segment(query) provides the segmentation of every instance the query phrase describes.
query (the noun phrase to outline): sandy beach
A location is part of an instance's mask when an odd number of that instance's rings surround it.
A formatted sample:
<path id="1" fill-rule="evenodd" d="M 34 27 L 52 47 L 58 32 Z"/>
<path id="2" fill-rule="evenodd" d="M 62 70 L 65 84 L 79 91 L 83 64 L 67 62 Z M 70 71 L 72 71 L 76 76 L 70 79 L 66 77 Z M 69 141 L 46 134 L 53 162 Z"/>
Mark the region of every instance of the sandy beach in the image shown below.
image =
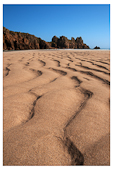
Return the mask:
<path id="1" fill-rule="evenodd" d="M 53 166 L 62 165 L 110 165 L 110 50 L 25 50 L 20 51 L 15 51 L 3 52 L 3 165 L 55 165 Z"/>

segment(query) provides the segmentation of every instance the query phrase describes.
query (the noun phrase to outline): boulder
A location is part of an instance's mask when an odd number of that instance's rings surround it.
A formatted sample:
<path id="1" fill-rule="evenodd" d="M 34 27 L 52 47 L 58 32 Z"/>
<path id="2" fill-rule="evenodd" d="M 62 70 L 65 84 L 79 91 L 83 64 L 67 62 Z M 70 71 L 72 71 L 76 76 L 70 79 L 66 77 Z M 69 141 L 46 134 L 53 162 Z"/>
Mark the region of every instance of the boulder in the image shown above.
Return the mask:
<path id="1" fill-rule="evenodd" d="M 94 47 L 94 49 L 100 49 L 100 47 L 96 47 L 98 46 Z"/>

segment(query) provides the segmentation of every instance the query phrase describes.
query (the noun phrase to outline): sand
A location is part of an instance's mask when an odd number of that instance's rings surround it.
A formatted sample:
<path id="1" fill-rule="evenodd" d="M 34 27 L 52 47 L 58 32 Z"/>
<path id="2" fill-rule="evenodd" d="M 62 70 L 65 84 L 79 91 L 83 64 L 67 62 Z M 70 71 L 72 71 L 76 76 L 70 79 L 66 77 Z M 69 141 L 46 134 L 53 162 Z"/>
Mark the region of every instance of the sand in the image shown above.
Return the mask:
<path id="1" fill-rule="evenodd" d="M 110 165 L 110 51 L 100 50 L 28 50 L 24 51 L 15 51 L 3 52 L 3 165 L 61 165 Z"/>

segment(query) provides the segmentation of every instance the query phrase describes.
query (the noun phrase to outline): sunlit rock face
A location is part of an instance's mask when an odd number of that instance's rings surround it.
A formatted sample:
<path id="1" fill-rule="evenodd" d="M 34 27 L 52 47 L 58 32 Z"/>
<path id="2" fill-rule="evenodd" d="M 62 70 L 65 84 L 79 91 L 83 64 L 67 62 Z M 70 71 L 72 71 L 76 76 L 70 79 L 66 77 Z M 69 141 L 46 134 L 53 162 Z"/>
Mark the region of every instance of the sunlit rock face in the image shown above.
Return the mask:
<path id="1" fill-rule="evenodd" d="M 51 42 L 47 42 L 44 40 L 33 35 L 26 33 L 17 32 L 11 31 L 3 27 L 3 50 L 19 50 L 36 49 L 55 49 L 53 48 L 67 49 L 71 48 L 72 49 L 89 49 L 89 46 L 83 43 L 83 41 L 81 37 L 77 37 L 76 40 L 72 37 L 70 41 L 66 36 L 60 36 L 60 38 L 56 37 L 58 36 L 53 36 L 53 37 Z"/>

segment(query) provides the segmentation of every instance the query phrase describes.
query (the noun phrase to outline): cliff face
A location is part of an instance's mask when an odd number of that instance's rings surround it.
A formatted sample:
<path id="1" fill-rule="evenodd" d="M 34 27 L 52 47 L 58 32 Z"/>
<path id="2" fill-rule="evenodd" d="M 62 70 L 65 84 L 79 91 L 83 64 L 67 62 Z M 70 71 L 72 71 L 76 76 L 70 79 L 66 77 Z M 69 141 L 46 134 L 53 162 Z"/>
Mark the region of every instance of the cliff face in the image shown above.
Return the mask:
<path id="1" fill-rule="evenodd" d="M 46 42 L 40 38 L 38 38 L 33 35 L 31 35 L 27 33 L 23 33 L 10 31 L 4 27 L 3 30 L 3 50 L 22 50 L 26 49 L 24 50 L 29 49 L 45 49 L 49 48 L 48 49 L 52 47 L 49 44 L 49 43 Z"/>
<path id="2" fill-rule="evenodd" d="M 76 40 L 72 37 L 71 40 L 68 40 L 67 37 L 63 36 L 62 36 L 59 38 L 55 36 L 52 38 L 52 47 L 59 48 L 65 48 L 69 49 L 67 48 L 76 49 L 89 49 L 89 45 L 88 47 L 87 45 L 83 43 L 83 41 L 81 37 L 77 37 Z"/>
<path id="3" fill-rule="evenodd" d="M 3 50 L 19 50 L 36 49 L 40 49 L 63 48 L 82 49 L 87 49 L 90 47 L 83 43 L 83 41 L 81 37 L 77 37 L 76 40 L 72 37 L 71 40 L 68 40 L 67 37 L 63 36 L 62 36 L 59 38 L 55 36 L 52 38 L 52 42 L 47 42 L 43 40 L 40 38 L 38 38 L 33 35 L 31 35 L 27 33 L 16 32 L 10 31 L 4 27 L 3 28 Z"/>

